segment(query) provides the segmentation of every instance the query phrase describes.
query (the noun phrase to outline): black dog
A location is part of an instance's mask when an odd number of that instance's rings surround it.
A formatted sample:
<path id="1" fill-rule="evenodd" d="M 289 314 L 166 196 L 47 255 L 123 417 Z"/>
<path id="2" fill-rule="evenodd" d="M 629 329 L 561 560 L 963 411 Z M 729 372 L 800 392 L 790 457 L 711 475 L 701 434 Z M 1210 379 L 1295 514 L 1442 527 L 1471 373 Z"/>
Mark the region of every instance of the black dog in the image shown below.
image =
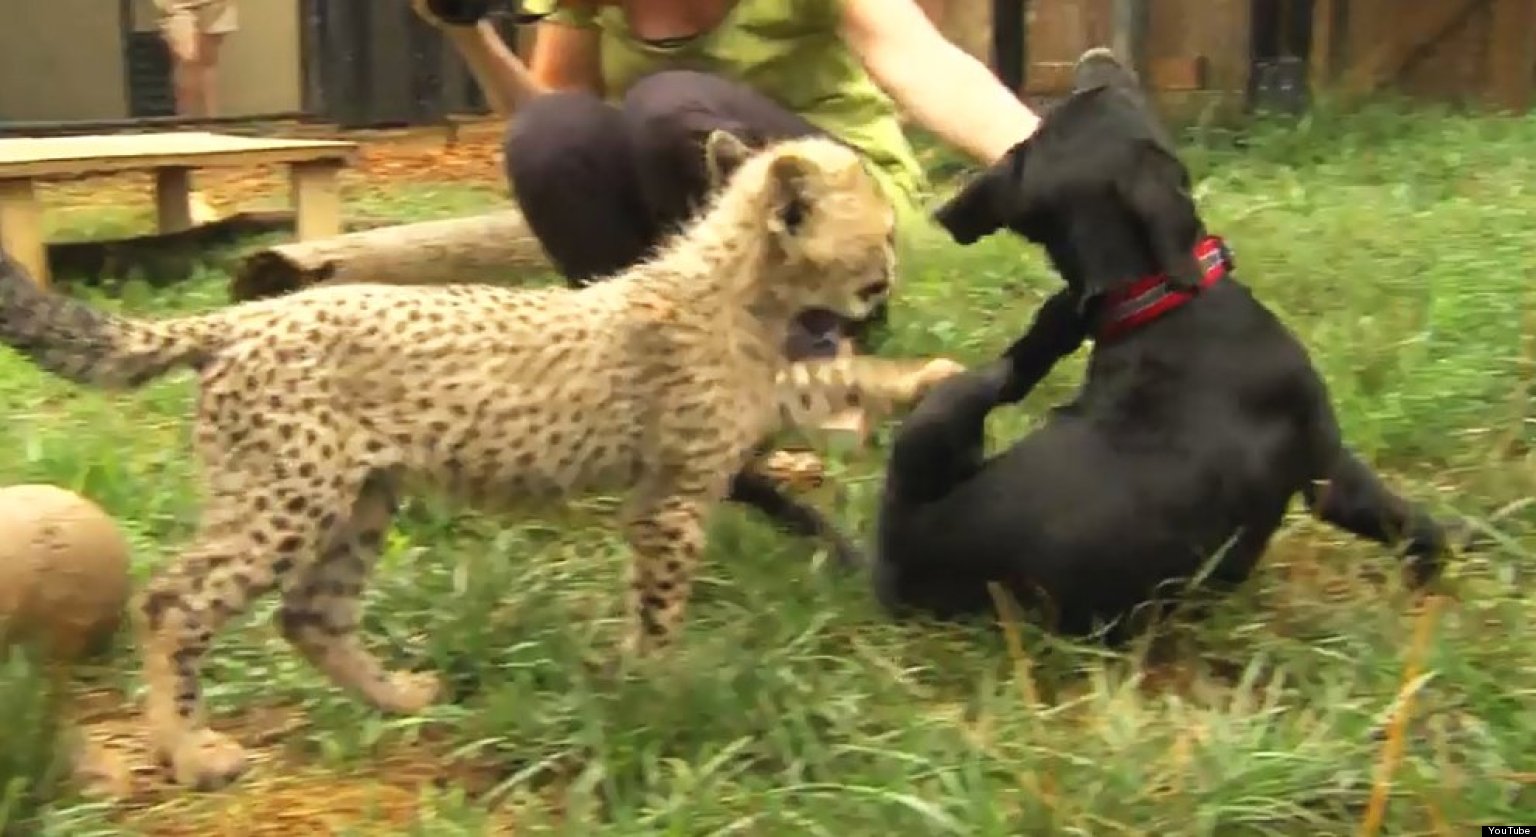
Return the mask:
<path id="1" fill-rule="evenodd" d="M 1030 329 L 999 361 L 942 382 L 916 407 L 895 436 L 878 528 L 875 580 L 878 597 L 889 609 L 950 617 L 985 611 L 992 605 L 986 583 L 997 582 L 1019 601 L 1045 607 L 1062 633 L 1082 635 L 1104 623 L 1111 642 L 1134 633 L 1133 611 L 1210 568 L 1204 583 L 1219 589 L 1247 578 L 1298 492 L 1317 517 L 1360 536 L 1404 547 L 1414 584 L 1432 578 L 1447 551 L 1447 538 L 1436 522 L 1385 487 L 1371 469 L 1344 446 L 1326 388 L 1297 338 L 1235 278 L 1226 245 L 1207 234 L 1190 195 L 1188 175 L 1140 94 L 1134 76 L 1101 48 L 1079 59 L 1074 94 L 1047 115 L 1041 129 L 939 210 L 937 220 L 963 245 L 1005 227 L 1042 246 L 1068 286 L 1040 308 Z M 1020 401 L 1054 364 L 1092 334 L 1095 341 L 1084 384 L 1073 403 L 1052 413 L 1043 427 L 993 459 L 984 458 L 984 420 L 995 405 Z"/>

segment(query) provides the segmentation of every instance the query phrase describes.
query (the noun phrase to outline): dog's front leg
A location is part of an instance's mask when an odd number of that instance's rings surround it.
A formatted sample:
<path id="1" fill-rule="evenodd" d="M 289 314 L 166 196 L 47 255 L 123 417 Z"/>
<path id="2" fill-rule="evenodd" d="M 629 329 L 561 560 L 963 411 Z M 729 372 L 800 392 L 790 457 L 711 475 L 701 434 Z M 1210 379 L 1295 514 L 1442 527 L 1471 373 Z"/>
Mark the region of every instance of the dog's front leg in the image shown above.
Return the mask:
<path id="1" fill-rule="evenodd" d="M 1438 574 L 1449 551 L 1447 533 L 1427 512 L 1389 489 L 1372 470 L 1351 451 L 1341 446 L 1326 479 L 1306 485 L 1303 496 L 1314 515 L 1326 522 L 1355 534 L 1386 545 L 1403 547 L 1412 583 L 1420 587 Z"/>
<path id="2" fill-rule="evenodd" d="M 1076 291 L 1069 288 L 1057 292 L 1038 308 L 1028 330 L 1003 353 L 1010 366 L 1007 379 L 998 396 L 999 403 L 1016 403 L 1024 399 L 1050 371 L 1060 359 L 1076 351 L 1087 336 L 1087 323 Z"/>

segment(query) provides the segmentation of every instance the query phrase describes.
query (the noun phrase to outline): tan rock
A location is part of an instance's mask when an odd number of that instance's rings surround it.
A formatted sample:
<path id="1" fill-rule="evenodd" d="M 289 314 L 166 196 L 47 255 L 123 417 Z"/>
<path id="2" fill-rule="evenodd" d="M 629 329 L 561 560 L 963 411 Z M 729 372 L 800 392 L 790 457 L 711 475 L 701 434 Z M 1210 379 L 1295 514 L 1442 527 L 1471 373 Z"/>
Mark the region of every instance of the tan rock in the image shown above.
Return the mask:
<path id="1" fill-rule="evenodd" d="M 38 642 L 54 661 L 65 662 L 100 648 L 117 630 L 130 595 L 129 545 L 114 520 L 94 503 L 70 491 L 50 485 L 19 485 L 0 488 L 0 633 L 0 642 L 24 639 Z"/>

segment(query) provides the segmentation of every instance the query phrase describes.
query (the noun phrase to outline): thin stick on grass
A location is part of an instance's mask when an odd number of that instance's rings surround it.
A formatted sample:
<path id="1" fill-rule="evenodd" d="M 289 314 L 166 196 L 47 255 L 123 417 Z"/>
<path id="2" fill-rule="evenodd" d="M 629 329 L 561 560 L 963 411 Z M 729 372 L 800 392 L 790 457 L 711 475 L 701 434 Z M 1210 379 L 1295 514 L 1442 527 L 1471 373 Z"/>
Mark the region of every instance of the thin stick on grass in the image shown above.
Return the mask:
<path id="1" fill-rule="evenodd" d="M 1525 426 L 1531 420 L 1530 405 L 1536 393 L 1536 292 L 1529 280 L 1536 276 L 1528 276 L 1526 297 L 1521 320 L 1520 348 L 1516 361 L 1516 381 L 1512 396 L 1510 428 L 1498 452 L 1505 458 L 1516 458 L 1527 452 L 1525 442 Z"/>
<path id="2" fill-rule="evenodd" d="M 1021 696 L 1026 706 L 1032 708 L 1039 705 L 1038 692 L 1031 673 L 1032 663 L 1023 648 L 1019 628 L 1020 616 L 1018 606 L 1010 594 L 995 582 L 988 582 L 987 587 L 998 613 L 1009 655 L 1013 663 L 1015 678 L 1019 685 Z"/>
<path id="3" fill-rule="evenodd" d="M 1021 618 L 1017 604 L 1009 593 L 995 582 L 989 582 L 987 586 L 998 615 L 1023 702 L 1026 707 L 1032 708 L 1039 705 L 1038 691 L 1031 672 L 1032 663 L 1023 648 L 1019 626 Z M 1019 782 L 1050 810 L 1057 811 L 1053 785 L 1048 775 L 1043 783 L 1033 770 L 1016 774 Z"/>
<path id="4" fill-rule="evenodd" d="M 1359 832 L 1360 837 L 1374 837 L 1380 830 L 1384 817 L 1393 774 L 1402 754 L 1406 727 L 1424 658 L 1431 637 L 1442 598 L 1435 595 L 1428 596 L 1415 625 L 1414 635 L 1406 656 L 1402 682 L 1398 695 L 1398 707 L 1390 721 L 1368 807 Z"/>

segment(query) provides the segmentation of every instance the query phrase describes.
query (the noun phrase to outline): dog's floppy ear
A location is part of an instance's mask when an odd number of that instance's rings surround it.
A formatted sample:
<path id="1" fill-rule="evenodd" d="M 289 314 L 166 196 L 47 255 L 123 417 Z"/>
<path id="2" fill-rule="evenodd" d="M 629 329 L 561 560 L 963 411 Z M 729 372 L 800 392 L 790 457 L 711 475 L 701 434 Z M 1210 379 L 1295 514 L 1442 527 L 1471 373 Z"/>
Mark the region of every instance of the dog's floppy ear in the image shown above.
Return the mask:
<path id="1" fill-rule="evenodd" d="M 703 144 L 710 190 L 720 189 L 729 177 L 752 153 L 747 144 L 734 133 L 721 129 L 711 130 Z"/>
<path id="2" fill-rule="evenodd" d="M 1203 272 L 1193 252 L 1202 228 L 1190 187 L 1187 172 L 1175 154 L 1149 141 L 1138 152 L 1139 159 L 1116 182 L 1117 192 L 1139 223 L 1157 268 L 1174 287 L 1191 290 L 1200 287 Z"/>

